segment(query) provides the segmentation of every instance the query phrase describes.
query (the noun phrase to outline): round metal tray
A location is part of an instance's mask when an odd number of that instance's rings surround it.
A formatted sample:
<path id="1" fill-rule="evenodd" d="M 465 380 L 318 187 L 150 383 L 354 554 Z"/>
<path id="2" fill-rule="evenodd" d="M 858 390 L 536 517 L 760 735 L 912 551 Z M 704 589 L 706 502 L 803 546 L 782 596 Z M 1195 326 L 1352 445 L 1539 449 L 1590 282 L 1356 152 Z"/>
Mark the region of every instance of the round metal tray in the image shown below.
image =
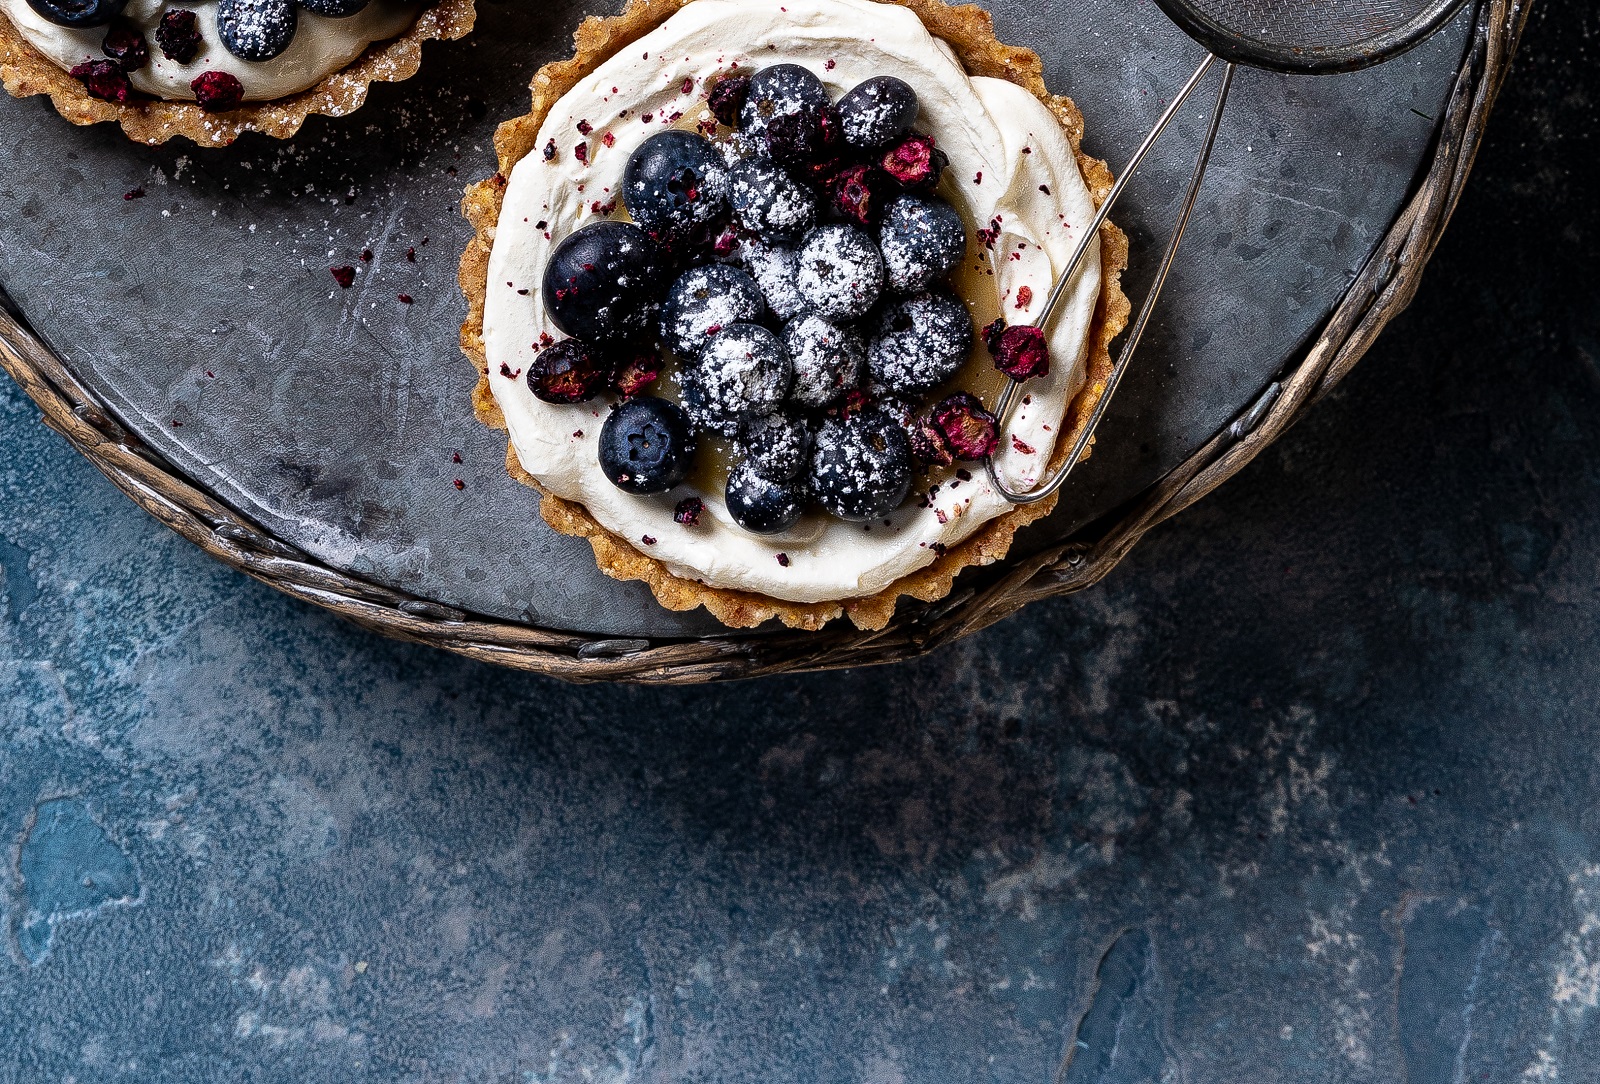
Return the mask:
<path id="1" fill-rule="evenodd" d="M 455 347 L 463 307 L 454 267 L 470 231 L 456 208 L 463 185 L 490 172 L 493 126 L 526 108 L 527 82 L 540 63 L 565 55 L 582 9 L 564 5 L 490 5 L 469 40 L 430 46 L 421 75 L 405 84 L 375 86 L 368 106 L 347 119 L 312 118 L 294 141 L 249 137 L 222 151 L 132 145 L 110 126 L 78 130 L 56 119 L 42 100 L 0 99 L 0 126 L 27 150 L 0 160 L 1 360 L 63 433 L 145 508 L 234 567 L 382 631 L 493 661 L 577 679 L 697 680 L 903 658 L 990 623 L 1035 598 L 1093 583 L 1150 527 L 1232 473 L 1345 372 L 1411 293 L 1457 195 L 1526 13 L 1506 0 L 1484 0 L 1415 52 L 1352 76 L 1295 78 L 1241 71 L 1209 177 L 1157 321 L 1100 434 L 1097 454 L 1075 475 L 1054 515 L 1021 536 L 1010 560 L 965 576 L 947 601 L 904 606 L 886 631 L 730 632 L 703 613 L 662 610 L 643 587 L 599 575 L 586 543 L 553 534 L 537 516 L 537 496 L 504 474 L 504 438 L 474 421 L 467 398 L 476 376 Z M 1087 118 L 1086 149 L 1118 167 L 1197 58 L 1199 50 L 1143 0 L 1090 0 L 1039 19 L 1027 0 L 990 3 L 1001 39 L 1039 51 L 1052 89 L 1074 96 Z M 1115 215 L 1134 243 L 1127 288 L 1137 300 L 1187 174 L 1204 107 L 1197 105 L 1165 139 Z M 349 263 L 361 269 L 354 289 L 340 290 L 328 268 Z"/>

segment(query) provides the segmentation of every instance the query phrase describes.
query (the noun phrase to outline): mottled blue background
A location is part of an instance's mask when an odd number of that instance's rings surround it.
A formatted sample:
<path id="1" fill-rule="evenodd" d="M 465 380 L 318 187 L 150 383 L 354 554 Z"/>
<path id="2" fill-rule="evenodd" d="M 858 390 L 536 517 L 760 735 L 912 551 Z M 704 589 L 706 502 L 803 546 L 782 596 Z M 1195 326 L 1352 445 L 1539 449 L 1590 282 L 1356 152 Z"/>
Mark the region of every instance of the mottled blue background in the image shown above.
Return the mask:
<path id="1" fill-rule="evenodd" d="M 1040 605 L 986 633 L 907 666 L 702 689 L 574 688 L 379 639 L 232 573 L 148 519 L 47 430 L 19 391 L 0 386 L 0 928 L 0 1081 L 845 1081 L 875 1084 L 957 1081 L 1600 1081 L 1600 760 L 1600 303 L 1594 282 L 1598 13 L 1587 0 L 1541 2 L 1471 186 L 1416 303 L 1332 398 L 1234 482 L 1153 536 L 1097 591 Z"/>

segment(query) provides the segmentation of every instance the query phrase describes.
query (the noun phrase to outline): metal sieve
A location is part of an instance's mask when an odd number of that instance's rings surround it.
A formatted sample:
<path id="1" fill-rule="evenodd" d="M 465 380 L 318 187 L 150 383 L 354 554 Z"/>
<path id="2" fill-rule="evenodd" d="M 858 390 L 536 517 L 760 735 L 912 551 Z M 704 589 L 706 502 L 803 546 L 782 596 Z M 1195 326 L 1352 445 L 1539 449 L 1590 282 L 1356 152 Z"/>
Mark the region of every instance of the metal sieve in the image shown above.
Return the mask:
<path id="1" fill-rule="evenodd" d="M 1154 0 L 1173 22 L 1208 52 L 1158 120 L 1121 173 L 1056 282 L 1034 326 L 1042 328 L 1050 321 L 1107 217 L 1152 147 L 1216 62 L 1224 66 L 1209 124 L 1169 243 L 1103 391 L 1059 472 L 1045 484 L 1025 492 L 1012 491 L 1000 478 L 992 456 L 984 460 L 991 486 L 1006 499 L 1017 504 L 1036 503 L 1057 491 L 1083 455 L 1135 353 L 1174 260 L 1205 175 L 1238 64 L 1286 74 L 1335 74 L 1366 68 L 1413 48 L 1442 27 L 1466 0 Z M 1003 389 L 995 410 L 1002 433 L 1007 429 L 1020 384 L 1013 380 Z"/>

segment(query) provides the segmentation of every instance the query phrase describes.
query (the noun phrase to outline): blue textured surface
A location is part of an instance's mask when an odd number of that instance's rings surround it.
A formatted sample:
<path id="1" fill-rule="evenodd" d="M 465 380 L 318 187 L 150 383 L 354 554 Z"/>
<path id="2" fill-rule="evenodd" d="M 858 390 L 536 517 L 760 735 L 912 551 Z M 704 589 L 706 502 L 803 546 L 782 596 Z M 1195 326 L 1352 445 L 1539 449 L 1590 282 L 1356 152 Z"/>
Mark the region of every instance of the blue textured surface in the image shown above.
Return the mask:
<path id="1" fill-rule="evenodd" d="M 0 855 L 0 1081 L 576 1081 L 1121 1082 L 1600 1081 L 1600 710 L 1600 317 L 1593 300 L 1596 10 L 1579 0 L 1540 5 L 1472 185 L 1419 298 L 1339 392 L 1238 479 L 1148 540 L 1109 582 L 904 667 L 695 690 L 566 687 L 375 638 L 219 567 L 139 513 L 49 431 L 16 389 L 0 386 Z"/>

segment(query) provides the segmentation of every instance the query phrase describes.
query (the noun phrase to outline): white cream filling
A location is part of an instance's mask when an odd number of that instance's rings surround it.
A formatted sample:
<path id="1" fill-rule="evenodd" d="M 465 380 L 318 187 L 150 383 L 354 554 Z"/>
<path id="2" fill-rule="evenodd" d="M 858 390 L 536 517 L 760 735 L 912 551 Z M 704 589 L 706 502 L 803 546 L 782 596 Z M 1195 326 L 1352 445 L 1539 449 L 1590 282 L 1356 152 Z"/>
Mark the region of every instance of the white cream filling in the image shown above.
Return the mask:
<path id="1" fill-rule="evenodd" d="M 236 76 L 244 88 L 246 100 L 259 101 L 281 98 L 308 88 L 354 61 L 371 43 L 400 36 L 415 22 L 424 0 L 371 0 L 362 11 L 344 18 L 326 18 L 300 8 L 295 36 L 285 53 L 265 62 L 245 61 L 228 52 L 217 36 L 215 0 L 131 0 L 122 16 L 146 33 L 150 62 L 128 76 L 135 90 L 163 99 L 194 99 L 190 83 L 203 72 L 216 69 Z M 73 29 L 57 25 L 37 13 L 26 0 L 0 0 L 0 8 L 30 43 L 55 64 L 67 70 L 86 61 L 106 59 L 101 47 L 108 27 Z M 192 62 L 182 65 L 165 57 L 155 42 L 155 30 L 164 12 L 174 9 L 194 10 L 203 42 Z"/>
<path id="2" fill-rule="evenodd" d="M 595 444 L 609 403 L 599 400 L 576 406 L 549 405 L 533 397 L 523 376 L 543 336 L 564 337 L 543 311 L 538 285 L 555 243 L 602 212 L 616 194 L 629 155 L 644 139 L 670 124 L 705 113 L 706 80 L 736 65 L 749 70 L 781 61 L 801 64 L 817 74 L 835 98 L 868 77 L 893 74 L 916 88 L 922 107 L 918 125 L 949 155 L 958 209 L 980 227 L 1000 218 L 988 282 L 1011 323 L 1034 319 L 1095 210 L 1064 131 L 1038 98 L 1007 80 L 967 76 L 947 44 L 936 40 L 909 9 L 867 0 L 694 0 L 652 32 L 611 58 L 556 103 L 540 131 L 536 150 L 517 165 L 509 179 L 489 265 L 484 334 L 490 384 L 521 465 L 553 494 L 582 503 L 598 522 L 685 578 L 796 602 L 832 601 L 873 594 L 921 567 L 1012 507 L 991 489 L 976 463 L 970 480 L 945 486 L 927 507 L 913 500 L 887 519 L 864 525 L 813 514 L 782 535 L 752 535 L 734 524 L 718 494 L 685 487 L 651 498 L 630 495 L 612 485 L 599 469 Z M 1032 381 L 996 463 L 1010 486 L 1027 487 L 1044 471 L 1068 403 L 1083 383 L 1089 325 L 1101 284 L 1097 247 L 1047 329 L 1053 364 L 1049 376 Z M 707 507 L 696 528 L 674 522 L 674 506 L 686 495 L 699 495 Z M 552 139 L 558 154 L 548 162 L 539 151 Z M 1015 307 L 1021 288 L 1032 290 L 1031 304 Z M 573 152 L 585 143 L 587 163 Z"/>

